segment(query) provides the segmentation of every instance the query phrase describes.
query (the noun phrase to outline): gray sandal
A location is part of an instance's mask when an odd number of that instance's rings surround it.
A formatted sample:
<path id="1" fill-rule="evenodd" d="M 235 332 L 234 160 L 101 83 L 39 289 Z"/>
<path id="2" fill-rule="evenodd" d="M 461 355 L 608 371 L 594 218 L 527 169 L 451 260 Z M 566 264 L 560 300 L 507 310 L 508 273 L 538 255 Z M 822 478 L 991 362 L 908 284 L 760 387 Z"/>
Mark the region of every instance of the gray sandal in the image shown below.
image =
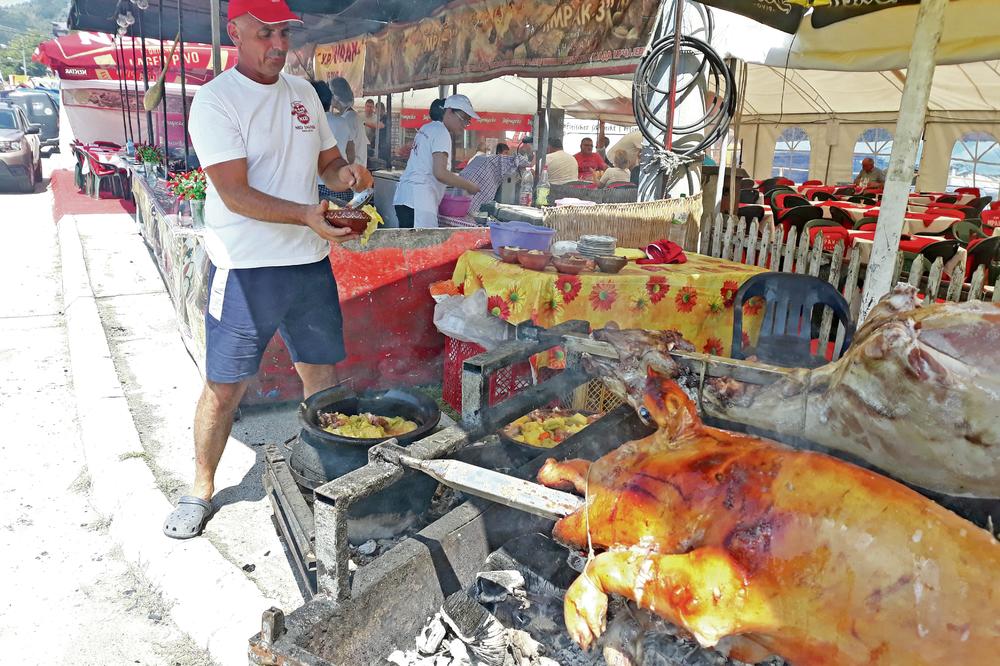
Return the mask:
<path id="1" fill-rule="evenodd" d="M 213 512 L 213 508 L 210 502 L 194 496 L 182 496 L 178 501 L 176 508 L 169 514 L 163 525 L 163 532 L 167 537 L 178 539 L 189 539 L 199 535 Z"/>

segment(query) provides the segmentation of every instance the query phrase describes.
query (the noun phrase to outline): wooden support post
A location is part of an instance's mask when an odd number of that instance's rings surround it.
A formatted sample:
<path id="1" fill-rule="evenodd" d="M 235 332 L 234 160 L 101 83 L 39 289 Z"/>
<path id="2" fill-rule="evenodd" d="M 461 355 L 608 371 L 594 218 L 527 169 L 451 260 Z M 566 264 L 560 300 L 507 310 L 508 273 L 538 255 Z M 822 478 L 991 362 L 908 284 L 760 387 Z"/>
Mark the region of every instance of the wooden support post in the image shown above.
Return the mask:
<path id="1" fill-rule="evenodd" d="M 220 0 L 210 0 L 210 12 L 212 39 L 212 64 L 213 76 L 218 76 L 222 70 L 221 57 L 221 37 L 220 14 Z"/>
<path id="2" fill-rule="evenodd" d="M 891 290 L 893 274 L 906 210 L 918 143 L 922 133 L 935 66 L 935 58 L 943 27 L 943 15 L 949 0 L 923 0 L 920 4 L 911 48 L 906 82 L 904 87 L 885 187 L 862 299 L 859 320 L 859 326 L 880 298 Z"/>

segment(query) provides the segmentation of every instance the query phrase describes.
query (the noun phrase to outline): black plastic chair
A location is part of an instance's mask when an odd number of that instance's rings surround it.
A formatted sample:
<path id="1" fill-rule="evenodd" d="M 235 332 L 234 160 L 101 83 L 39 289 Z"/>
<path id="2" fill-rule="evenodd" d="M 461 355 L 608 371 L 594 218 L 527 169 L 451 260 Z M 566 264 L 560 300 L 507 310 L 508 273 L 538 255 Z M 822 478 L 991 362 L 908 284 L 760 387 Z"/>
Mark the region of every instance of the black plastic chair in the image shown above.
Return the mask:
<path id="1" fill-rule="evenodd" d="M 835 200 L 836 198 L 832 193 L 820 191 L 816 191 L 818 192 L 813 192 L 812 197 L 812 201 L 826 201 Z"/>
<path id="2" fill-rule="evenodd" d="M 780 186 L 779 181 L 786 180 L 781 177 L 772 177 L 761 182 L 760 189 L 763 192 L 767 192 L 770 190 Z"/>
<path id="3" fill-rule="evenodd" d="M 785 367 L 818 367 L 829 362 L 825 357 L 828 340 L 818 340 L 816 356 L 811 352 L 811 342 L 819 337 L 813 333 L 814 309 L 826 306 L 831 308 L 836 319 L 844 324 L 845 333 L 841 356 L 851 343 L 855 330 L 847 302 L 834 286 L 822 279 L 801 274 L 769 272 L 750 277 L 737 292 L 734 304 L 734 322 L 732 344 L 732 358 L 745 359 L 753 355 L 762 362 Z M 742 321 L 744 303 L 755 296 L 764 299 L 764 313 L 756 347 L 744 349 Z"/>
<path id="4" fill-rule="evenodd" d="M 852 186 L 846 186 L 838 188 L 834 191 L 834 195 L 838 196 L 853 195 L 857 192 L 856 188 Z"/>
<path id="5" fill-rule="evenodd" d="M 979 217 L 988 204 L 992 201 L 992 196 L 983 196 L 974 199 L 966 204 L 963 208 L 969 208 L 975 211 L 973 215 L 967 215 L 967 217 Z"/>
<path id="6" fill-rule="evenodd" d="M 986 239 L 976 244 L 968 250 L 969 276 L 981 265 L 985 266 L 987 272 L 986 283 L 991 285 L 995 283 L 1000 274 L 1000 235 Z"/>
<path id="7" fill-rule="evenodd" d="M 737 210 L 737 217 L 746 219 L 747 220 L 756 219 L 762 222 L 766 212 L 764 206 L 753 204 L 755 205 L 746 205 L 740 206 Z"/>
<path id="8" fill-rule="evenodd" d="M 983 231 L 981 224 L 978 220 L 972 220 L 966 219 L 955 224 L 949 229 L 949 233 L 963 246 L 967 246 L 970 241 L 975 238 L 987 238 L 990 236 Z"/>
<path id="9" fill-rule="evenodd" d="M 853 218 L 840 208 L 834 206 L 829 207 L 830 213 L 830 219 L 831 219 L 838 224 L 846 228 L 853 229 L 854 223 Z"/>
<path id="10" fill-rule="evenodd" d="M 778 187 L 769 189 L 765 191 L 764 196 L 764 200 L 765 204 L 770 204 L 774 195 L 785 192 L 792 193 L 797 193 L 795 189 L 785 186 L 780 186 Z"/>
<path id="11" fill-rule="evenodd" d="M 923 256 L 932 263 L 939 257 L 945 264 L 954 257 L 958 250 L 960 244 L 958 240 L 952 239 L 933 242 L 925 246 L 921 249 L 919 254 Z"/>
<path id="12" fill-rule="evenodd" d="M 879 218 L 875 217 L 864 217 L 854 223 L 853 228 L 855 230 L 859 230 L 863 226 L 869 224 L 877 224 Z"/>
<path id="13" fill-rule="evenodd" d="M 877 201 L 874 197 L 858 195 L 847 197 L 847 201 L 851 203 L 856 203 L 868 205 L 873 206 L 877 204 Z"/>
<path id="14" fill-rule="evenodd" d="M 774 201 L 780 198 L 780 204 L 783 209 L 805 206 L 809 206 L 814 205 L 807 199 L 797 194 L 790 194 L 781 198 L 779 193 L 771 200 Z"/>
<path id="15" fill-rule="evenodd" d="M 760 193 L 755 189 L 741 189 L 739 193 L 739 202 L 746 204 L 756 204 L 760 197 Z"/>
<path id="16" fill-rule="evenodd" d="M 740 180 L 739 186 L 740 190 L 754 189 L 758 188 L 753 178 L 744 178 Z"/>
<path id="17" fill-rule="evenodd" d="M 788 209 L 787 209 L 776 219 L 776 223 L 794 227 L 800 232 L 808 222 L 817 219 L 823 219 L 823 212 L 821 208 L 816 206 L 802 206 Z"/>
<path id="18" fill-rule="evenodd" d="M 937 198 L 934 202 L 937 203 L 949 204 L 953 204 L 957 202 L 958 197 L 953 195 L 945 195 Z"/>

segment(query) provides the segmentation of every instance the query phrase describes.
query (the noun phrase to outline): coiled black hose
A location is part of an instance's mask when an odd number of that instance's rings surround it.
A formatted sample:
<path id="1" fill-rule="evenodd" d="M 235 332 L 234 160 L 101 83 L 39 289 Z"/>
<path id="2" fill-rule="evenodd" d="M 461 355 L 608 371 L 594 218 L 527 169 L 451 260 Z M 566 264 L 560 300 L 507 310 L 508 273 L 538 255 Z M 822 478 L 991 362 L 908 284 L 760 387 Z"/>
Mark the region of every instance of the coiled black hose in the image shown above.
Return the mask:
<path id="1" fill-rule="evenodd" d="M 695 55 L 700 58 L 698 69 L 686 75 L 691 79 L 683 86 L 678 85 L 676 92 L 675 110 L 693 91 L 703 90 L 714 95 L 715 102 L 712 108 L 700 119 L 687 125 L 673 124 L 674 147 L 679 143 L 675 138 L 709 131 L 698 143 L 680 148 L 672 147 L 670 151 L 676 155 L 690 157 L 699 154 L 722 138 L 728 129 L 736 107 L 735 85 L 731 70 L 717 53 L 704 41 L 690 36 L 680 36 L 681 55 Z M 650 99 L 655 95 L 669 96 L 669 87 L 665 90 L 658 87 L 650 80 L 661 66 L 662 58 L 669 58 L 672 64 L 675 37 L 671 34 L 656 41 L 642 58 L 636 70 L 633 85 L 633 111 L 640 131 L 649 143 L 659 151 L 666 151 L 664 138 L 669 126 L 666 122 L 656 117 L 656 113 L 650 106 Z M 669 75 L 677 78 L 678 74 L 669 66 Z M 704 81 L 704 87 L 698 84 Z"/>

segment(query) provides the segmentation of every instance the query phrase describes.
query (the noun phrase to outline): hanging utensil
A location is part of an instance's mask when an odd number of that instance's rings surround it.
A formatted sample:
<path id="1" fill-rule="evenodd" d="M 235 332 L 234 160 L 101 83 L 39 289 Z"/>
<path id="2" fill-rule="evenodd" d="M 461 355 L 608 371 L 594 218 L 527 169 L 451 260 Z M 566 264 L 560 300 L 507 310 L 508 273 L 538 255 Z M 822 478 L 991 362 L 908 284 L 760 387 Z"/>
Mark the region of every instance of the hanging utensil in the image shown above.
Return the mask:
<path id="1" fill-rule="evenodd" d="M 151 112 L 159 105 L 162 98 L 165 84 L 165 79 L 169 65 L 177 49 L 180 37 L 180 32 L 178 32 L 173 43 L 170 53 L 165 62 L 161 63 L 161 71 L 157 79 L 146 91 L 143 98 L 143 104 L 145 111 Z"/>
<path id="2" fill-rule="evenodd" d="M 370 202 L 374 196 L 375 192 L 374 186 L 355 193 L 351 200 L 346 205 L 347 208 L 359 208 Z"/>

